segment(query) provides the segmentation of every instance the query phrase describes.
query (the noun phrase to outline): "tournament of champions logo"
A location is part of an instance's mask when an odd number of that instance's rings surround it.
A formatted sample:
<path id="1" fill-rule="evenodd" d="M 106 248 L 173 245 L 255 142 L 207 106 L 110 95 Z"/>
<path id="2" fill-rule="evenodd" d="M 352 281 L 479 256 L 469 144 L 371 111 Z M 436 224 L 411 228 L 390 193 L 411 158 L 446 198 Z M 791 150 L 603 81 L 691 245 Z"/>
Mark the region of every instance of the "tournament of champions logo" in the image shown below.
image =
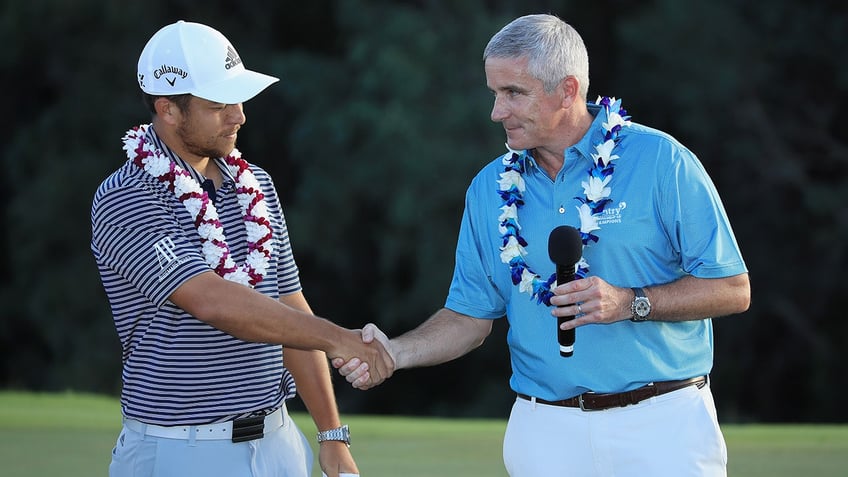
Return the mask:
<path id="1" fill-rule="evenodd" d="M 627 206 L 626 202 L 623 201 L 618 204 L 618 207 L 613 208 L 609 207 L 604 209 L 602 213 L 598 217 L 597 221 L 598 225 L 611 224 L 622 223 L 622 212 Z"/>
<path id="2" fill-rule="evenodd" d="M 179 266 L 181 264 L 189 260 L 189 257 L 178 258 L 175 252 L 176 246 L 170 237 L 165 237 L 156 242 L 153 246 L 158 262 L 160 269 L 159 280 L 160 282 Z"/>

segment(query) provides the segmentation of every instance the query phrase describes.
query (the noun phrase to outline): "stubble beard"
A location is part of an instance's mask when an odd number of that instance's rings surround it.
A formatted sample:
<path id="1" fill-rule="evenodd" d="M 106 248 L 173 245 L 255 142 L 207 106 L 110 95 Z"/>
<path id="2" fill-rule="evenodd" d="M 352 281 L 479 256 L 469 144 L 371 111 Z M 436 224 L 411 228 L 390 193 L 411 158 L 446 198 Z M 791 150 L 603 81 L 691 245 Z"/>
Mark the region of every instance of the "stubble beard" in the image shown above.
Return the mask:
<path id="1" fill-rule="evenodd" d="M 177 129 L 177 133 L 183 143 L 186 150 L 190 153 L 197 156 L 202 157 L 214 158 L 225 157 L 231 153 L 234 146 L 226 151 L 222 148 L 214 145 L 203 144 L 197 140 L 196 136 L 191 133 L 191 124 L 187 121 L 181 124 Z M 212 136 L 211 141 L 213 144 L 217 138 Z"/>

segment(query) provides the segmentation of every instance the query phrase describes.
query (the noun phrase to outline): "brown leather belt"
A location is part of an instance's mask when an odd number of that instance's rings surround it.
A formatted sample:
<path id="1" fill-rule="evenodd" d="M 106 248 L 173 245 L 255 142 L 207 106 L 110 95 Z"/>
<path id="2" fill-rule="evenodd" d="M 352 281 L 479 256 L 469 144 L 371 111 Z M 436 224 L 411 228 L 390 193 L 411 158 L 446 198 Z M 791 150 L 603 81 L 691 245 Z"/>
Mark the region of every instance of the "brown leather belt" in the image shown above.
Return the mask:
<path id="1" fill-rule="evenodd" d="M 707 383 L 707 376 L 701 376 L 684 380 L 669 381 L 652 383 L 633 390 L 619 393 L 601 393 L 587 392 L 571 398 L 557 401 L 551 401 L 535 398 L 536 403 L 555 406 L 578 408 L 584 411 L 596 411 L 636 404 L 646 399 L 681 389 L 689 386 L 696 385 L 701 388 Z M 532 401 L 532 397 L 519 393 L 518 397 L 525 400 Z"/>

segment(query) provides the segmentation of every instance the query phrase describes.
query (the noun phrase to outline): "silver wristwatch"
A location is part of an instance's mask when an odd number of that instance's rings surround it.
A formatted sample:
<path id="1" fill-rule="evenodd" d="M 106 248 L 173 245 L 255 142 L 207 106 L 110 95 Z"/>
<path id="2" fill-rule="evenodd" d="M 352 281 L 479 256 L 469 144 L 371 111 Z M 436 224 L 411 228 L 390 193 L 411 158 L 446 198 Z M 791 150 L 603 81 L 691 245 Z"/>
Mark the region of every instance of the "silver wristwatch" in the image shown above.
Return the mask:
<path id="1" fill-rule="evenodd" d="M 631 304 L 631 321 L 638 322 L 647 321 L 652 308 L 651 304 L 644 291 L 642 288 L 631 288 L 634 293 L 634 298 Z"/>
<path id="2" fill-rule="evenodd" d="M 339 441 L 343 442 L 350 447 L 350 433 L 348 425 L 344 425 L 340 427 L 319 432 L 317 434 L 317 441 L 320 443 L 326 441 Z"/>

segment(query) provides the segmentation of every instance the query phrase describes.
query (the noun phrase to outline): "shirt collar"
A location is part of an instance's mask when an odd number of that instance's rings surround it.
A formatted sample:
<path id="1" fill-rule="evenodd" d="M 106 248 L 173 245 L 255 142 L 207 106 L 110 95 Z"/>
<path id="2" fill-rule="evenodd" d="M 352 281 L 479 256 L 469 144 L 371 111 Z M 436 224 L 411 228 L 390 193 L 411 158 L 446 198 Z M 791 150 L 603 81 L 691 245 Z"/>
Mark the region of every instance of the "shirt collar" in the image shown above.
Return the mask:
<path id="1" fill-rule="evenodd" d="M 596 152 L 595 145 L 603 143 L 604 137 L 603 122 L 607 119 L 604 114 L 600 114 L 601 110 L 601 106 L 593 103 L 587 103 L 587 108 L 590 114 L 594 115 L 594 120 L 585 134 L 576 144 L 571 147 L 578 152 L 584 157 L 590 159 L 592 158 L 592 154 Z"/>

